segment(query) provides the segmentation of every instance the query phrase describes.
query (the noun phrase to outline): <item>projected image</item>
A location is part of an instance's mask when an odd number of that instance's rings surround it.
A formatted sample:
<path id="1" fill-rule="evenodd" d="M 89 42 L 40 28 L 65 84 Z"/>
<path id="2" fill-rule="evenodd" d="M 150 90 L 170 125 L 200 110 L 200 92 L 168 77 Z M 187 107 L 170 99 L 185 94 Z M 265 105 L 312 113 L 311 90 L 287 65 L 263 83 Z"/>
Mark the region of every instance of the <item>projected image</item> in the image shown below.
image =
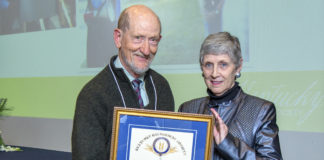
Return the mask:
<path id="1" fill-rule="evenodd" d="M 249 25 L 248 27 L 249 22 L 248 15 L 249 6 L 248 0 L 245 0 L 238 2 L 230 0 L 200 0 L 200 7 L 203 16 L 206 36 L 209 34 L 215 33 L 223 31 L 227 31 L 231 33 L 240 39 L 242 53 L 244 61 L 247 62 L 249 61 Z"/>
<path id="2" fill-rule="evenodd" d="M 0 0 L 0 35 L 29 32 L 39 31 L 43 31 L 62 28 L 66 28 L 75 27 L 75 9 L 76 7 L 75 0 Z"/>
<path id="3" fill-rule="evenodd" d="M 222 14 L 224 2 L 226 0 L 203 0 L 205 1 L 200 1 L 200 8 L 204 18 L 205 26 L 205 30 L 206 30 L 208 34 L 222 31 Z"/>
<path id="4" fill-rule="evenodd" d="M 157 0 L 155 1 L 147 0 L 79 0 L 80 3 L 87 3 L 84 6 L 84 21 L 87 27 L 87 51 L 86 63 L 89 68 L 103 67 L 108 63 L 111 56 L 118 53 L 113 40 L 113 31 L 117 24 L 118 18 L 121 11 L 129 6 L 136 4 L 143 4 L 153 9 L 159 16 L 162 23 L 162 39 L 155 59 L 152 65 L 177 65 L 198 64 L 198 57 L 201 43 L 206 36 L 212 33 L 223 31 L 227 31 L 238 37 L 241 41 L 242 54 L 245 62 L 249 61 L 248 47 L 249 43 L 248 18 L 248 1 L 242 1 L 239 6 L 230 0 L 189 0 L 184 2 L 183 0 Z M 238 15 L 233 15 L 234 12 Z"/>
<path id="5" fill-rule="evenodd" d="M 119 16 L 120 9 L 119 6 L 119 1 L 113 0 L 88 0 L 87 3 L 84 15 L 84 20 L 87 26 L 87 67 L 91 68 L 102 67 L 106 65 L 109 61 L 110 57 L 118 53 L 113 40 L 113 31 L 115 27 L 116 29 L 117 23 L 117 16 Z"/>

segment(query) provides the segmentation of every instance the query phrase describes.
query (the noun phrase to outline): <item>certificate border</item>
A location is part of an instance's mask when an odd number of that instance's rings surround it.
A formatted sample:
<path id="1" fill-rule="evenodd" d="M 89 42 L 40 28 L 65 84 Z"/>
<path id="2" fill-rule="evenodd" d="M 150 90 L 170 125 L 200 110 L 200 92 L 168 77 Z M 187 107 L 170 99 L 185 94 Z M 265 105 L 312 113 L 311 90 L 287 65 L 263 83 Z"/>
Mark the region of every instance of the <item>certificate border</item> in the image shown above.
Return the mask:
<path id="1" fill-rule="evenodd" d="M 118 107 L 114 107 L 113 121 L 113 125 L 111 138 L 110 159 L 111 160 L 116 160 L 117 156 L 118 142 L 119 129 L 120 119 L 120 115 L 127 115 L 143 117 L 161 118 L 166 119 L 184 120 L 189 121 L 193 121 L 206 122 L 207 124 L 206 138 L 205 149 L 205 160 L 209 159 L 211 155 L 212 133 L 212 127 L 214 124 L 214 117 L 211 115 L 196 114 L 190 113 L 176 112 L 164 111 L 160 111 L 141 109 L 130 108 Z"/>
<path id="2" fill-rule="evenodd" d="M 194 134 L 193 139 L 194 137 L 194 143 L 193 147 L 195 148 L 194 153 L 193 157 L 194 155 L 195 157 L 196 151 L 197 135 L 197 130 L 182 129 L 176 128 L 162 127 L 158 127 L 160 129 L 158 130 L 169 131 L 179 132 L 181 130 L 182 132 L 184 131 L 188 133 L 192 133 Z M 130 132 L 132 128 L 132 126 L 138 126 L 135 128 L 147 129 L 152 128 L 150 129 L 154 128 L 158 128 L 153 126 L 140 125 L 130 124 L 128 124 L 129 132 L 127 134 L 127 139 L 129 139 L 130 135 Z M 129 157 L 129 152 L 130 146 L 129 146 L 130 144 L 127 144 L 127 147 L 126 152 L 126 156 L 125 156 L 127 160 L 127 157 Z M 128 140 L 127 140 L 127 143 L 130 141 Z M 117 140 L 118 142 L 118 139 Z"/>

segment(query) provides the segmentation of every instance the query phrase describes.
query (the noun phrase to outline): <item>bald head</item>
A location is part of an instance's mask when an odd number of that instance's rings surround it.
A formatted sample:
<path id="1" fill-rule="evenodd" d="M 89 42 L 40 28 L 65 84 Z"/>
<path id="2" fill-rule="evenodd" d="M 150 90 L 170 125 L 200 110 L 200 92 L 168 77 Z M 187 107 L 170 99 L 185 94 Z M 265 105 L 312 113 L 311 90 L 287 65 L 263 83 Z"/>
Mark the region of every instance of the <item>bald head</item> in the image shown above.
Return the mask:
<path id="1" fill-rule="evenodd" d="M 157 22 L 159 24 L 160 30 L 160 34 L 161 32 L 161 23 L 159 17 L 149 8 L 144 5 L 134 5 L 124 9 L 119 18 L 118 23 L 118 28 L 125 32 L 125 31 L 129 29 L 130 26 L 133 21 L 136 22 L 139 18 L 144 19 L 142 18 L 150 19 Z"/>

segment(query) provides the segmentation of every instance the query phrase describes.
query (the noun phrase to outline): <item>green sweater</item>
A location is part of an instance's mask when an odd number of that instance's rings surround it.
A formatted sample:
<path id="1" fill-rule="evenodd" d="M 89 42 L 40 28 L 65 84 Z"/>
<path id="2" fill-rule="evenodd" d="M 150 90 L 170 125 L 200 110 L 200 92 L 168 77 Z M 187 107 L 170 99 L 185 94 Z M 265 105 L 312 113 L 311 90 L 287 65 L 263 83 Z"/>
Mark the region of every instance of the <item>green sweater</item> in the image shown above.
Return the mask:
<path id="1" fill-rule="evenodd" d="M 78 96 L 76 106 L 73 125 L 72 138 L 72 160 L 104 160 L 109 159 L 110 153 L 110 146 L 112 127 L 114 106 L 124 107 L 123 101 L 109 66 L 108 64 L 104 69 L 85 85 Z M 153 70 L 149 69 L 146 74 L 144 80 L 147 94 L 149 98 L 149 104 L 144 108 L 154 110 L 155 108 L 155 101 L 157 104 L 157 110 L 174 111 L 174 99 L 169 85 L 167 81 L 164 77 Z M 128 78 L 120 68 L 115 68 L 113 63 L 117 55 L 111 58 L 110 65 L 118 82 L 121 91 L 127 108 L 139 108 L 139 105 L 135 91 L 134 91 Z M 154 86 L 155 86 L 157 95 L 155 100 Z M 150 81 L 152 76 L 153 83 Z"/>

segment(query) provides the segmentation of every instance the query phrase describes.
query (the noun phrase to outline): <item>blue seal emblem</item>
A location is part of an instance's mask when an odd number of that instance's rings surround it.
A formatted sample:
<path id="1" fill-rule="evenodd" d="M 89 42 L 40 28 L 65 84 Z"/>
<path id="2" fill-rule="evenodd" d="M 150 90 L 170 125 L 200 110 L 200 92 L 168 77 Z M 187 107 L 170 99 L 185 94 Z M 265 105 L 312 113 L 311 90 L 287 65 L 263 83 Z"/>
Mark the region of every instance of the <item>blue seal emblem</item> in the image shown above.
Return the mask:
<path id="1" fill-rule="evenodd" d="M 166 153 L 170 150 L 170 142 L 167 138 L 163 137 L 160 137 L 156 138 L 153 142 L 153 148 L 155 152 L 161 156 Z"/>

